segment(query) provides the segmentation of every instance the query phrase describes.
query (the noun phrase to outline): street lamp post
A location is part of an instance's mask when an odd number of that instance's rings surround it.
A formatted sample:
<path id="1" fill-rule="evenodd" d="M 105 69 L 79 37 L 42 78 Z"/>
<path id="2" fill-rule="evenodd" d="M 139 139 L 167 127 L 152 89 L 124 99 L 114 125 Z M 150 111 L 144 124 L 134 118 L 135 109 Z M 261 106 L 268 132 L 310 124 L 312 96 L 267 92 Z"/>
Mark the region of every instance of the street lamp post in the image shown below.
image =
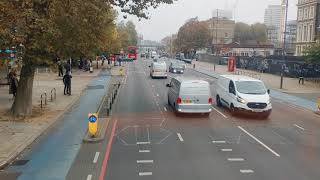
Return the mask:
<path id="1" fill-rule="evenodd" d="M 286 0 L 285 15 L 284 31 L 283 34 L 284 32 L 283 37 L 283 53 L 285 61 L 286 64 L 287 60 L 286 47 L 286 41 L 287 27 L 288 11 L 288 0 Z M 280 75 L 281 75 L 280 84 L 280 89 L 283 89 L 283 79 L 284 65 L 282 65 Z"/>

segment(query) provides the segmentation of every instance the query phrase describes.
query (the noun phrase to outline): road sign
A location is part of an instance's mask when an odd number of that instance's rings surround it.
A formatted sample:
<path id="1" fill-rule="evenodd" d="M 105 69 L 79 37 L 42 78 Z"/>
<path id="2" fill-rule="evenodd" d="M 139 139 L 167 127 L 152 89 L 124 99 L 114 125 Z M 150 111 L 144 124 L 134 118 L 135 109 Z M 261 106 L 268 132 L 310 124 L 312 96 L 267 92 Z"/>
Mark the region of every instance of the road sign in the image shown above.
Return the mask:
<path id="1" fill-rule="evenodd" d="M 89 135 L 90 133 L 91 137 L 95 137 L 97 133 L 98 124 L 97 120 L 98 122 L 98 117 L 96 113 L 89 113 L 88 116 L 88 127 Z"/>

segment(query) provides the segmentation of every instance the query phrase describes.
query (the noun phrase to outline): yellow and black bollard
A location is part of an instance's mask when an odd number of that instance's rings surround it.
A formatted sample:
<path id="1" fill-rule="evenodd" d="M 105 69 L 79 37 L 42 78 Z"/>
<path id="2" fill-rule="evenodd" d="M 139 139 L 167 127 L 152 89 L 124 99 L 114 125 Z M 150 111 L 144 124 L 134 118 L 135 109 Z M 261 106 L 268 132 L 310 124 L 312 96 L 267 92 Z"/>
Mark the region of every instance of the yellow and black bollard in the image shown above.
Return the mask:
<path id="1" fill-rule="evenodd" d="M 89 113 L 88 116 L 88 121 L 89 119 L 88 126 L 88 130 L 91 137 L 96 137 L 97 133 L 98 123 L 98 117 L 97 113 Z"/>

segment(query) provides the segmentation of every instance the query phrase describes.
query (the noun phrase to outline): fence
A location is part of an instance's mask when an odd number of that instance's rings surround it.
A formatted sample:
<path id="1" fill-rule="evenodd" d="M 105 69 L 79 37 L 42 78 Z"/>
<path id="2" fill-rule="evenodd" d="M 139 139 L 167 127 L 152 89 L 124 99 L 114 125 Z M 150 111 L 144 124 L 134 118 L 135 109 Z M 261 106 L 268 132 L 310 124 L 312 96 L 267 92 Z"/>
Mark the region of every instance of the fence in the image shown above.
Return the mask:
<path id="1" fill-rule="evenodd" d="M 239 70 L 237 70 L 233 73 L 236 75 L 242 75 L 251 77 L 257 79 L 261 80 L 261 73 L 256 73 Z"/>

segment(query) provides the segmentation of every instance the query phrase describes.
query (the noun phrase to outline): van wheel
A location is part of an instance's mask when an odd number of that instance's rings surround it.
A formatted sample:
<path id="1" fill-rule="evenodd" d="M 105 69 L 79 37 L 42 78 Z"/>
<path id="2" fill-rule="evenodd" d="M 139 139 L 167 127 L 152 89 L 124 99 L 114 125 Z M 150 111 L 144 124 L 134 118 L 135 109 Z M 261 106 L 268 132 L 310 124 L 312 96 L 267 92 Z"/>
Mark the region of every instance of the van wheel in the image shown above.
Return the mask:
<path id="1" fill-rule="evenodd" d="M 232 115 L 236 115 L 237 114 L 237 110 L 232 103 L 230 106 L 230 111 Z"/>
<path id="2" fill-rule="evenodd" d="M 218 107 L 222 107 L 222 105 L 219 95 L 217 95 L 216 98 L 216 103 Z"/>

